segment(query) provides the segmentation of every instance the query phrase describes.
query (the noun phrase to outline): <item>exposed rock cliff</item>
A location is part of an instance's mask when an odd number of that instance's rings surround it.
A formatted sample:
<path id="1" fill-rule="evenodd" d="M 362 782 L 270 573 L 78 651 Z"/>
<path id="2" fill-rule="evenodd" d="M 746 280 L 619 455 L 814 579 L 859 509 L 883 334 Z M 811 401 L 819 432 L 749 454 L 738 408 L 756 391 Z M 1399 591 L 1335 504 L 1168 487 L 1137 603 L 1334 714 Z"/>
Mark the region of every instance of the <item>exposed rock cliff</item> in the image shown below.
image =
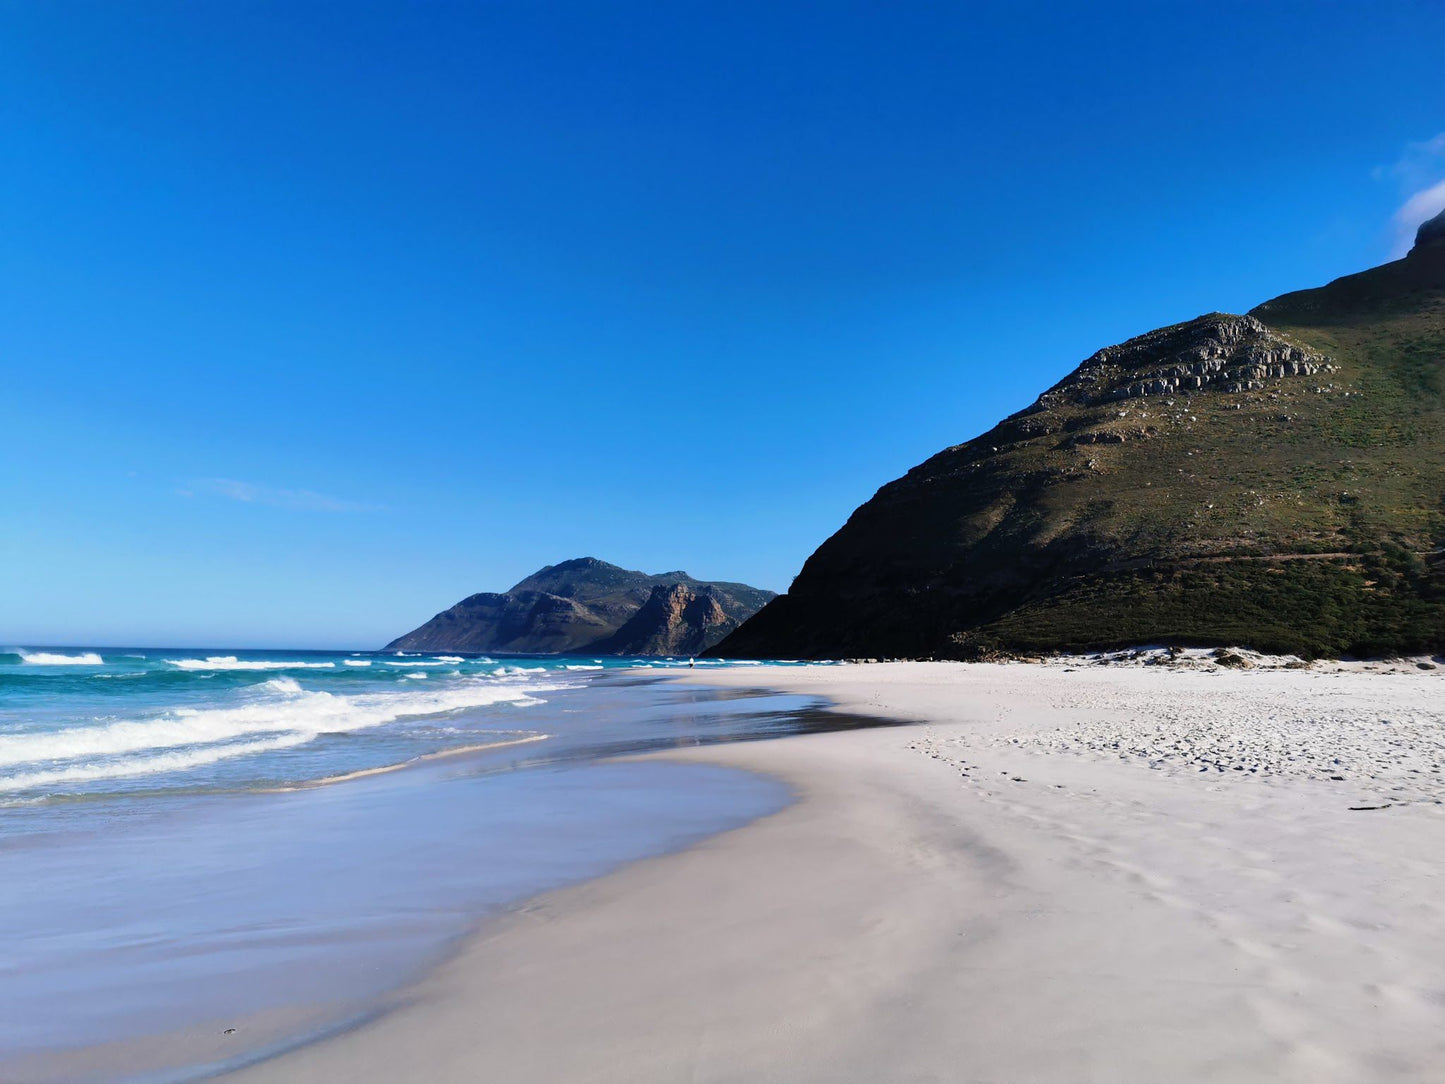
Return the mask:
<path id="1" fill-rule="evenodd" d="M 715 654 L 758 657 L 908 656 L 972 657 L 998 650 L 1080 649 L 1152 642 L 1243 645 L 1310 655 L 1445 650 L 1445 217 L 1444 213 L 1421 227 L 1415 248 L 1402 260 L 1265 303 L 1245 316 L 1210 314 L 1100 350 L 1026 409 L 981 436 L 940 453 L 883 488 L 810 558 L 790 589 L 715 649 Z"/>
<path id="2" fill-rule="evenodd" d="M 1287 341 L 1253 317 L 1213 313 L 1176 326 L 1157 330 L 1099 351 L 1036 402 L 1032 410 L 1038 412 L 1067 401 L 1084 405 L 1153 396 L 1197 392 L 1207 388 L 1231 393 L 1262 390 L 1272 381 L 1335 371 L 1327 357 Z"/>
<path id="3" fill-rule="evenodd" d="M 655 576 L 629 570 L 592 558 L 580 558 L 545 567 L 504 593 L 482 593 L 469 597 L 388 645 L 386 650 L 620 654 L 694 654 L 716 643 L 771 598 L 774 593 L 735 583 L 697 581 L 680 570 Z"/>
<path id="4" fill-rule="evenodd" d="M 727 613 L 712 587 L 704 586 L 696 591 L 681 582 L 654 588 L 648 601 L 611 637 L 593 646 L 600 653 L 623 655 L 696 655 L 716 643 L 740 625 L 740 621 Z"/>

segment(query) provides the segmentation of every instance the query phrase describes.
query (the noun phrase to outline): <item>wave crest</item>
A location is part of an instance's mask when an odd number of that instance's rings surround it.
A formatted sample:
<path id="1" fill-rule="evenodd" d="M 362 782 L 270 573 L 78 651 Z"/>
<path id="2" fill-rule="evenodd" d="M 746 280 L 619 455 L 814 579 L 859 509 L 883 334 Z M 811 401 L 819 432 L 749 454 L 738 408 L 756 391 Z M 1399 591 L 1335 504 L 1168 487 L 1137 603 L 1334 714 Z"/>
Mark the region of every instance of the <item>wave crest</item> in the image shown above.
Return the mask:
<path id="1" fill-rule="evenodd" d="M 253 670 L 257 671 L 299 669 L 334 669 L 335 664 L 331 662 L 288 661 L 268 660 L 241 660 L 236 656 L 211 656 L 204 659 L 166 659 L 165 662 L 182 670 L 194 671 L 205 670 Z"/>
<path id="2" fill-rule="evenodd" d="M 97 652 L 85 652 L 75 655 L 68 655 L 46 652 L 29 652 L 18 649 L 17 653 L 24 664 L 33 665 L 78 665 L 97 666 L 104 665 L 104 660 Z"/>
<path id="3" fill-rule="evenodd" d="M 0 769 L 18 769 L 20 773 L 0 777 L 0 793 L 56 784 L 179 770 L 250 752 L 301 745 L 323 734 L 366 729 L 402 720 L 503 703 L 526 707 L 541 702 L 533 694 L 561 686 L 517 686 L 479 680 L 441 688 L 352 695 L 305 690 L 294 678 L 276 677 L 252 688 L 243 703 L 211 708 L 176 708 L 156 717 L 69 727 L 64 730 L 0 735 Z"/>

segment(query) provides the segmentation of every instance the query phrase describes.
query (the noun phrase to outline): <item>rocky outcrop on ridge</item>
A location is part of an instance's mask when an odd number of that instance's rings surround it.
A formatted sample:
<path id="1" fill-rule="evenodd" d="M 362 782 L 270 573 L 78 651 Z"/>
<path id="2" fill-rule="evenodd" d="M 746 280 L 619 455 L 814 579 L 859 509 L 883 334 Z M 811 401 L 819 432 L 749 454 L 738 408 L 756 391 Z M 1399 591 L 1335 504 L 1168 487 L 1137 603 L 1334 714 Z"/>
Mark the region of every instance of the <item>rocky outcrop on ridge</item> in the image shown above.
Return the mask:
<path id="1" fill-rule="evenodd" d="M 1261 390 L 1272 380 L 1334 372 L 1334 367 L 1327 357 L 1286 340 L 1253 317 L 1212 313 L 1179 325 L 1157 330 L 1099 351 L 1079 366 L 1068 378 L 1040 397 L 1032 409 L 1041 412 L 1063 401 L 1090 404 L 1151 396 L 1199 392 L 1210 386 L 1230 393 Z"/>

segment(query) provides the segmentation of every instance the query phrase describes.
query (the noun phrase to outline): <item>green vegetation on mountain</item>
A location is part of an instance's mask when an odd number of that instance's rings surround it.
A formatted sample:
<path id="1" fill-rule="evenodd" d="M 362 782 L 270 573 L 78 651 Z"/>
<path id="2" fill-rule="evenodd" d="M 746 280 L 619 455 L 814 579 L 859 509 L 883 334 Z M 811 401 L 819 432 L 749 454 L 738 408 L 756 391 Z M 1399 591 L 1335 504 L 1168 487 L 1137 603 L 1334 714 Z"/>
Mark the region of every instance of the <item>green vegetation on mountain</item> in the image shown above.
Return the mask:
<path id="1" fill-rule="evenodd" d="M 387 645 L 386 650 L 654 655 L 663 654 L 694 654 L 718 642 L 775 595 L 771 592 L 736 583 L 699 581 L 680 571 L 654 575 L 624 569 L 593 558 L 580 558 L 545 567 L 503 593 L 482 593 L 470 596 Z"/>
<path id="2" fill-rule="evenodd" d="M 1029 407 L 972 441 L 947 449 L 883 488 L 811 557 L 792 586 L 713 651 L 733 657 L 985 657 L 992 653 L 1095 649 L 1146 643 L 1245 646 L 1312 657 L 1439 652 L 1445 645 L 1445 213 L 1423 226 L 1411 253 L 1402 260 L 1262 304 L 1245 317 L 1210 314 L 1100 351 Z"/>

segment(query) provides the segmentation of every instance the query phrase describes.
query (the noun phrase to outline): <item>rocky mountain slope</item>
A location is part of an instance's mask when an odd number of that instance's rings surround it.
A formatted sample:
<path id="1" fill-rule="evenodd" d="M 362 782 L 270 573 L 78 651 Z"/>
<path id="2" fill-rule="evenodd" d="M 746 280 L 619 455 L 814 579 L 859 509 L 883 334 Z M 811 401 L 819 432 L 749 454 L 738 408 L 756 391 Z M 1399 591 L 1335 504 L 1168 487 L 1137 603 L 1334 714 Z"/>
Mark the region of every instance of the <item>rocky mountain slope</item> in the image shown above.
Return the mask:
<path id="1" fill-rule="evenodd" d="M 386 650 L 620 654 L 694 654 L 716 643 L 773 597 L 774 593 L 735 583 L 698 581 L 680 571 L 654 575 L 627 570 L 593 558 L 579 558 L 543 568 L 503 593 L 474 594 L 387 645 Z"/>
<path id="2" fill-rule="evenodd" d="M 729 614 L 712 585 L 705 585 L 695 590 L 683 582 L 654 587 L 648 600 L 613 636 L 594 645 L 593 649 L 603 654 L 692 656 L 717 643 L 741 624 L 739 619 Z"/>
<path id="3" fill-rule="evenodd" d="M 1236 644 L 1304 656 L 1445 651 L 1445 218 L 1445 213 L 1423 226 L 1405 259 L 1264 303 L 1245 316 L 1210 314 L 1100 350 L 1030 406 L 976 439 L 947 449 L 883 488 L 810 558 L 792 586 L 714 650 L 714 654 L 759 657 L 893 656 L 967 658 L 1005 651 L 1077 650 L 1145 643 Z"/>

